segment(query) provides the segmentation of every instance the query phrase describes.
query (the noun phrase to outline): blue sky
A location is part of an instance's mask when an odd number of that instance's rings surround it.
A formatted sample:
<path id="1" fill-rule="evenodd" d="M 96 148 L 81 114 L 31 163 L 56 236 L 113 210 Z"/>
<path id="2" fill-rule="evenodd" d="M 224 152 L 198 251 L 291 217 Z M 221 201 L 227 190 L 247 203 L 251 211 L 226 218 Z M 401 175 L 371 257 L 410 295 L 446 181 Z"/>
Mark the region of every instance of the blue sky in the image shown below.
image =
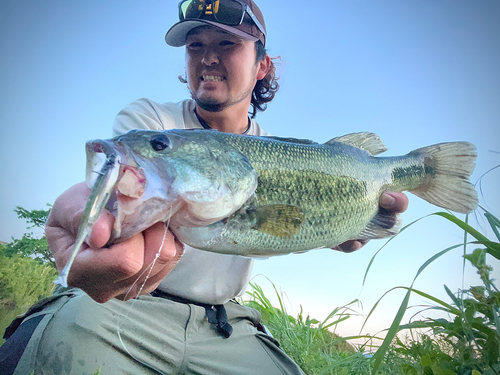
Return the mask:
<path id="1" fill-rule="evenodd" d="M 500 2 L 493 0 L 398 1 L 394 0 L 320 1 L 312 2 L 261 0 L 259 4 L 266 18 L 269 55 L 282 58 L 278 68 L 282 88 L 266 112 L 258 115 L 257 120 L 267 130 L 276 135 L 307 138 L 322 142 L 339 135 L 356 131 L 376 132 L 390 148 L 386 155 L 400 155 L 423 146 L 446 141 L 467 140 L 478 146 L 478 160 L 473 182 L 500 162 L 500 22 Z M 142 0 L 77 1 L 73 0 L 3 0 L 0 4 L 0 144 L 1 162 L 0 240 L 9 241 L 11 236 L 18 238 L 25 232 L 25 224 L 12 211 L 18 205 L 31 209 L 42 209 L 68 187 L 84 179 L 85 158 L 84 145 L 88 139 L 109 137 L 114 116 L 122 107 L 141 96 L 160 102 L 181 100 L 189 96 L 186 88 L 176 78 L 184 72 L 184 49 L 166 46 L 163 35 L 177 17 L 176 1 Z M 366 314 L 377 299 L 391 287 L 410 284 L 420 265 L 437 252 L 462 240 L 462 233 L 440 218 L 432 217 L 420 222 L 390 243 L 378 256 L 363 288 L 362 279 L 369 260 L 384 242 L 375 240 L 357 253 L 347 254 L 324 250 L 257 261 L 254 269 L 255 281 L 272 293 L 267 277 L 286 293 L 290 313 L 297 313 L 301 306 L 315 318 L 324 318 L 334 308 L 359 297 L 363 304 L 358 310 Z M 478 282 L 473 271 L 467 268 L 463 282 L 461 250 L 455 250 L 431 265 L 414 286 L 447 300 L 442 284 L 454 291 Z M 404 295 L 396 292 L 382 303 L 365 331 L 372 333 L 389 326 Z M 499 170 L 486 176 L 483 182 L 481 203 L 498 216 L 500 204 L 498 194 Z M 438 209 L 411 195 L 409 210 L 402 217 L 407 224 Z M 356 334 L 362 320 L 353 319 L 340 330 L 344 334 Z M 492 262 L 496 276 L 500 276 L 498 262 Z M 477 226 L 485 223 L 470 217 L 471 223 Z M 415 297 L 411 304 L 422 304 L 422 300 Z"/>

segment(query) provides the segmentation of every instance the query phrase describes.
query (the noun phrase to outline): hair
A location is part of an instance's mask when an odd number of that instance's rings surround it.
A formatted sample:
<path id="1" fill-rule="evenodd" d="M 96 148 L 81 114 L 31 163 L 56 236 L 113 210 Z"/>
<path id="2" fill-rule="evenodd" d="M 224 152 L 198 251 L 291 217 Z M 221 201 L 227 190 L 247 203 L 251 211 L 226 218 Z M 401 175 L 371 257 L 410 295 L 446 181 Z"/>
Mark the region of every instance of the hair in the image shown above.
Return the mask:
<path id="1" fill-rule="evenodd" d="M 280 87 L 278 81 L 279 77 L 276 77 L 276 68 L 273 61 L 277 58 L 271 58 L 271 64 L 268 72 L 265 77 L 257 82 L 252 93 L 250 117 L 254 119 L 258 111 L 264 112 L 267 108 L 267 104 L 273 100 Z M 261 41 L 257 41 L 255 44 L 256 48 L 256 63 L 264 59 L 267 55 L 267 51 Z"/>
<path id="2" fill-rule="evenodd" d="M 271 64 L 268 72 L 264 78 L 260 80 L 258 80 L 253 90 L 251 100 L 251 109 L 249 112 L 250 118 L 255 118 L 258 111 L 262 112 L 267 109 L 267 104 L 273 100 L 280 87 L 278 81 L 279 77 L 276 76 L 276 68 L 273 60 L 281 58 L 280 57 L 271 58 Z M 261 41 L 255 41 L 256 55 L 256 63 L 261 61 L 267 56 L 267 52 Z M 179 74 L 178 78 L 181 82 L 187 84 L 187 79 Z"/>

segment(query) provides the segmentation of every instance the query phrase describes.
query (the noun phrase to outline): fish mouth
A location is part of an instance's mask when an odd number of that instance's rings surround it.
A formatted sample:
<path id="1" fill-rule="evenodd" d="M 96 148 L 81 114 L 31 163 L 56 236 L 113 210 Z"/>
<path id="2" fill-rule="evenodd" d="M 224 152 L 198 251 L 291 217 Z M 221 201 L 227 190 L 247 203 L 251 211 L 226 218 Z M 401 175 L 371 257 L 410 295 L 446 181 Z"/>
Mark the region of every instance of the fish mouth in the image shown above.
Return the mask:
<path id="1" fill-rule="evenodd" d="M 129 220 L 130 215 L 134 215 L 145 198 L 146 186 L 147 178 L 144 170 L 138 164 L 133 155 L 126 151 L 128 150 L 120 144 L 107 140 L 95 140 L 87 142 L 86 146 L 87 156 L 86 182 L 88 187 L 92 189 L 97 180 L 108 175 L 115 175 L 108 192 L 102 199 L 105 206 L 115 217 L 115 221 L 112 234 L 108 244 L 109 245 L 120 241 L 123 233 L 123 224 Z"/>
<path id="2" fill-rule="evenodd" d="M 160 159 L 143 155 L 135 142 L 134 133 L 130 133 L 129 137 L 115 138 L 107 140 L 96 140 L 87 142 L 86 146 L 87 156 L 87 186 L 96 192 L 100 181 L 106 180 L 106 192 L 101 188 L 97 194 L 102 208 L 106 208 L 115 218 L 111 235 L 107 245 L 121 242 L 148 228 L 155 223 L 168 220 L 178 209 L 178 195 L 171 191 L 171 187 L 176 178 L 177 173 L 174 167 Z"/>
<path id="3" fill-rule="evenodd" d="M 109 198 L 110 211 L 115 211 L 117 203 L 124 204 L 139 198 L 144 194 L 146 186 L 146 177 L 144 172 L 131 157 L 128 157 L 126 152 L 120 149 L 119 145 L 107 141 L 99 140 L 87 142 L 86 148 L 87 154 L 87 160 L 86 181 L 89 188 L 93 187 L 98 177 L 104 173 L 108 173 L 111 165 L 119 166 L 118 176 L 114 185 L 113 190 Z"/>
<path id="4" fill-rule="evenodd" d="M 141 197 L 145 193 L 146 178 L 142 170 L 133 166 L 125 164 L 121 164 L 119 173 L 118 182 L 116 186 L 117 198 L 121 201 L 129 199 L 136 199 Z"/>
<path id="5" fill-rule="evenodd" d="M 86 167 L 86 183 L 89 188 L 92 189 L 97 181 L 98 177 L 108 173 L 111 168 L 115 168 L 114 165 L 118 155 L 108 143 L 98 140 L 90 141 L 86 143 L 87 164 Z"/>

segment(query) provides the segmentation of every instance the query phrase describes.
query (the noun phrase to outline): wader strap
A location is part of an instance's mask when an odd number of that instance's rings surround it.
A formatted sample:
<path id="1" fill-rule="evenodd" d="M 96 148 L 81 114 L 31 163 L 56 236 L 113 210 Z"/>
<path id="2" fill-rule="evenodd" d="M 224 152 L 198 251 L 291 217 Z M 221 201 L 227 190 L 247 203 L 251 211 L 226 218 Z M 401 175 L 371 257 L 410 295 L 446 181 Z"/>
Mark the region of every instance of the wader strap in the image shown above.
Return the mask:
<path id="1" fill-rule="evenodd" d="M 5 375 L 10 375 L 14 374 L 16 368 L 24 352 L 27 345 L 39 323 L 43 319 L 44 315 L 40 315 L 29 320 L 24 324 L 22 325 L 10 335 L 8 340 L 0 347 L 0 374 Z"/>
<path id="2" fill-rule="evenodd" d="M 229 338 L 233 332 L 233 328 L 227 321 L 227 314 L 225 309 L 223 305 L 214 305 L 212 306 L 208 305 L 204 305 L 205 310 L 208 321 L 212 326 L 219 334 L 225 338 Z"/>
<path id="3" fill-rule="evenodd" d="M 168 299 L 178 303 L 191 304 L 199 306 L 205 308 L 205 315 L 214 330 L 219 334 L 225 338 L 229 338 L 233 332 L 233 328 L 227 321 L 227 314 L 225 309 L 223 305 L 214 305 L 204 304 L 196 302 L 180 297 L 166 293 L 158 289 L 156 289 L 150 294 L 154 297 L 158 297 Z"/>

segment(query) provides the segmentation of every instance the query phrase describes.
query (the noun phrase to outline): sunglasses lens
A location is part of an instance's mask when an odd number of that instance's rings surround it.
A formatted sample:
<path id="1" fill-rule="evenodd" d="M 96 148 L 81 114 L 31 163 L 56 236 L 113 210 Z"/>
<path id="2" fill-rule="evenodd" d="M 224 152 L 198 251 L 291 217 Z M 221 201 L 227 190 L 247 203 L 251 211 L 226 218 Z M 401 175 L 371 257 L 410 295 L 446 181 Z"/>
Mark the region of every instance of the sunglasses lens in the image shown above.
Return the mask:
<path id="1" fill-rule="evenodd" d="M 231 26 L 235 26 L 239 25 L 242 21 L 244 14 L 244 10 L 242 4 L 238 2 L 229 0 L 218 0 L 213 2 L 215 18 L 221 23 Z"/>
<path id="2" fill-rule="evenodd" d="M 182 21 L 188 19 L 208 18 L 213 17 L 220 23 L 231 26 L 236 26 L 240 24 L 243 18 L 244 12 L 243 5 L 236 1 L 228 0 L 184 0 L 179 7 L 179 19 Z"/>
<path id="3" fill-rule="evenodd" d="M 181 21 L 188 19 L 196 19 L 200 17 L 205 6 L 205 0 L 187 0 L 182 2 L 179 6 L 179 17 Z"/>

